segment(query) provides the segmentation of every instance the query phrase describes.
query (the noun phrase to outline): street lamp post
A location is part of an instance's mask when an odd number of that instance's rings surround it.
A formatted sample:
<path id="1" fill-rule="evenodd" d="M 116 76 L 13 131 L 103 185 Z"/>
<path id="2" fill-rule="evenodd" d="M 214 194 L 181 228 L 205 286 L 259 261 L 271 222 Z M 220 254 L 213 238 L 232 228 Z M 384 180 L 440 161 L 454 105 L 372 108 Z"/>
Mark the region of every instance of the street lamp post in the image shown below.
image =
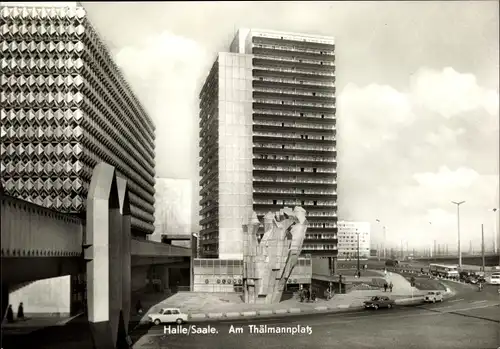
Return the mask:
<path id="1" fill-rule="evenodd" d="M 492 228 L 494 239 L 494 253 L 500 253 L 500 246 L 496 244 L 498 244 L 500 243 L 499 238 L 500 240 L 499 236 L 497 236 L 498 233 L 496 228 L 497 226 L 496 222 L 497 220 L 497 213 L 498 209 L 496 208 L 491 209 L 491 210 L 493 213 L 493 223 L 492 221 L 493 226 Z"/>
<path id="2" fill-rule="evenodd" d="M 383 255 L 384 261 L 386 258 L 386 226 L 384 225 L 382 226 L 383 230 Z M 378 219 L 376 219 L 376 223 L 377 222 L 381 224 L 382 224 L 380 220 Z"/>
<path id="3" fill-rule="evenodd" d="M 200 234 L 192 232 L 194 233 L 191 233 L 191 250 L 192 254 L 190 260 L 190 288 L 192 292 L 194 289 L 194 259 L 199 257 L 198 244 L 199 239 L 199 235 Z"/>
<path id="4" fill-rule="evenodd" d="M 466 202 L 464 201 L 457 202 L 453 201 L 452 200 L 452 204 L 455 204 L 457 207 L 457 222 L 458 242 L 458 253 L 459 267 L 461 270 L 462 266 L 462 261 L 461 248 L 460 229 L 460 205 Z"/>
<path id="5" fill-rule="evenodd" d="M 360 269 L 360 233 L 358 230 L 357 235 L 357 274 L 359 277 Z"/>

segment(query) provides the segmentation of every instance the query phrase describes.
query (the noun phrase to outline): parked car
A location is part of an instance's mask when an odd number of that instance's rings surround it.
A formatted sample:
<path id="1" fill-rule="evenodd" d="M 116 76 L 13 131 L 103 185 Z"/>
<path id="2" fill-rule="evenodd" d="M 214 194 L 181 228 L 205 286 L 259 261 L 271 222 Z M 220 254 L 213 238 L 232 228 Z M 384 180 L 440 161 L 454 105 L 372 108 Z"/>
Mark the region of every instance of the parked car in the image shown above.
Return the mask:
<path id="1" fill-rule="evenodd" d="M 478 277 L 474 276 L 468 276 L 465 280 L 466 283 L 475 284 L 477 284 L 478 283 L 480 279 Z"/>
<path id="2" fill-rule="evenodd" d="M 364 306 L 367 310 L 371 308 L 376 310 L 380 308 L 392 308 L 395 304 L 394 300 L 393 300 L 386 296 L 374 296 L 368 301 L 364 301 Z"/>
<path id="3" fill-rule="evenodd" d="M 500 273 L 494 273 L 488 278 L 487 282 L 492 285 L 500 285 Z"/>
<path id="4" fill-rule="evenodd" d="M 431 303 L 442 302 L 443 300 L 443 294 L 439 291 L 429 291 L 424 297 L 424 302 L 433 302 Z"/>
<path id="5" fill-rule="evenodd" d="M 174 323 L 181 324 L 188 321 L 188 315 L 182 312 L 177 308 L 163 308 L 157 313 L 152 313 L 148 315 L 149 321 L 155 325 L 159 325 L 163 323 Z"/>
<path id="6" fill-rule="evenodd" d="M 397 260 L 389 259 L 391 260 L 386 260 L 385 265 L 385 266 L 390 267 L 397 267 L 399 265 L 399 261 Z"/>

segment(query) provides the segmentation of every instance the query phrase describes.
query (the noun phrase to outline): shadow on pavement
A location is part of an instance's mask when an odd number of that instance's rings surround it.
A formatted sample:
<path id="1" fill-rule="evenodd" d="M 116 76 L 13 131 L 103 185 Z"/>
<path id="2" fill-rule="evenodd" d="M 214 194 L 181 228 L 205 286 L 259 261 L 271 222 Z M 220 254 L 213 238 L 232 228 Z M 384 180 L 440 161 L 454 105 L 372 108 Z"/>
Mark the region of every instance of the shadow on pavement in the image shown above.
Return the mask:
<path id="1" fill-rule="evenodd" d="M 82 315 L 72 320 L 63 326 L 51 326 L 40 329 L 36 329 L 32 332 L 24 334 L 6 333 L 2 333 L 2 349 L 17 349 L 21 348 L 32 349 L 65 349 L 69 348 L 74 349 L 86 349 L 93 348 L 93 346 L 90 328 L 86 316 Z"/>

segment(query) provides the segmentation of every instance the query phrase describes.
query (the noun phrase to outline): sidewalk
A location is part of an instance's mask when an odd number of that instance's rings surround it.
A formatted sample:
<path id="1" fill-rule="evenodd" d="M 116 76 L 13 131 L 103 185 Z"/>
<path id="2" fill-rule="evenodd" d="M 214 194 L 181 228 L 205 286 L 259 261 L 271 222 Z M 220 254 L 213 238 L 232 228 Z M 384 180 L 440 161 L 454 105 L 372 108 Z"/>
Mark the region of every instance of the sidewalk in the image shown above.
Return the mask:
<path id="1" fill-rule="evenodd" d="M 1 326 L 2 334 L 5 335 L 19 335 L 28 334 L 43 328 L 57 326 L 65 326 L 69 322 L 79 316 L 79 315 L 68 317 L 50 316 L 46 317 L 42 317 L 28 318 L 21 320 L 17 320 L 13 323 L 7 323 L 7 321 L 3 321 Z"/>
<path id="2" fill-rule="evenodd" d="M 340 311 L 350 309 L 363 309 L 363 302 L 371 298 L 372 296 L 384 294 L 383 290 L 358 290 L 345 294 L 338 294 L 329 300 L 318 299 L 314 302 L 306 302 L 302 303 L 296 298 L 292 298 L 277 304 L 247 304 L 243 302 L 239 294 L 228 293 L 224 294 L 209 293 L 180 292 L 167 299 L 160 302 L 152 307 L 142 318 L 140 322 L 143 323 L 148 321 L 148 314 L 157 312 L 162 308 L 172 307 L 180 308 L 182 312 L 189 314 L 190 321 L 213 319 L 246 317 L 265 316 L 321 312 L 329 312 Z M 395 300 L 397 304 L 405 304 L 413 302 L 421 303 L 425 292 L 416 290 L 413 294 L 409 293 L 405 293 L 402 287 L 399 292 L 385 293 L 390 297 Z M 398 284 L 403 284 L 399 280 Z"/>

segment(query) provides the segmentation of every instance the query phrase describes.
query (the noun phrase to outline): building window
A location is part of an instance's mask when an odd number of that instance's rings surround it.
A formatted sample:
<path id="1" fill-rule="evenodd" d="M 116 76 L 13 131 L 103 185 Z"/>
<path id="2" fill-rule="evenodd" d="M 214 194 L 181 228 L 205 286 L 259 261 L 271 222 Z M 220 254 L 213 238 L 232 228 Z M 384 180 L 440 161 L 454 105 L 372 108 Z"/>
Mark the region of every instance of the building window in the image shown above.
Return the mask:
<path id="1" fill-rule="evenodd" d="M 304 113 L 300 113 L 300 116 L 303 117 L 304 115 Z"/>
<path id="2" fill-rule="evenodd" d="M 305 139 L 307 140 L 308 139 L 308 135 L 305 135 Z"/>
<path id="3" fill-rule="evenodd" d="M 302 190 L 302 194 L 306 193 L 305 192 L 305 190 Z"/>
<path id="4" fill-rule="evenodd" d="M 304 139 L 304 135 L 301 135 L 301 139 Z"/>
<path id="5" fill-rule="evenodd" d="M 304 206 L 305 205 L 305 201 L 301 201 L 301 205 Z"/>
<path id="6" fill-rule="evenodd" d="M 273 205 L 276 205 L 277 204 L 277 200 L 273 200 Z"/>
<path id="7" fill-rule="evenodd" d="M 317 168 L 313 168 L 313 173 L 316 173 L 317 172 Z"/>
<path id="8" fill-rule="evenodd" d="M 321 139 L 324 140 L 324 136 L 322 136 Z"/>
<path id="9" fill-rule="evenodd" d="M 283 127 L 286 125 L 283 123 L 280 125 Z"/>
<path id="10" fill-rule="evenodd" d="M 282 149 L 285 149 L 285 145 L 282 145 Z"/>
<path id="11" fill-rule="evenodd" d="M 284 101 L 281 101 L 282 106 L 284 103 Z"/>
<path id="12" fill-rule="evenodd" d="M 321 116 L 322 120 L 324 118 L 324 114 L 322 114 Z"/>
<path id="13" fill-rule="evenodd" d="M 301 172 L 304 172 L 304 168 L 301 168 Z"/>
<path id="14" fill-rule="evenodd" d="M 316 96 L 316 92 L 312 92 L 312 95 L 315 96 Z"/>
<path id="15" fill-rule="evenodd" d="M 317 201 L 314 201 L 314 206 L 318 205 L 317 204 Z"/>

